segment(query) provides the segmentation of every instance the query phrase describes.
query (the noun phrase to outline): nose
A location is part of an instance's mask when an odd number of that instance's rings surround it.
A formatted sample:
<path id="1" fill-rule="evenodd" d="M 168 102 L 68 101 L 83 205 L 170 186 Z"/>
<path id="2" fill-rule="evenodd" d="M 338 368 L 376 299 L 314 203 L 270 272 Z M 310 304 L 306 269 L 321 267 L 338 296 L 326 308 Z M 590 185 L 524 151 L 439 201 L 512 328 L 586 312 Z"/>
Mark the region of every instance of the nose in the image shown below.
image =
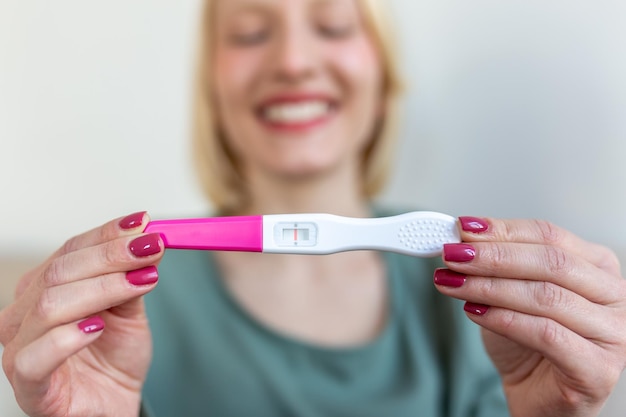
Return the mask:
<path id="1" fill-rule="evenodd" d="M 315 73 L 316 67 L 320 64 L 314 37 L 313 33 L 308 33 L 306 28 L 293 25 L 290 27 L 285 27 L 277 41 L 273 58 L 273 63 L 276 78 L 282 81 L 295 82 L 309 78 Z"/>

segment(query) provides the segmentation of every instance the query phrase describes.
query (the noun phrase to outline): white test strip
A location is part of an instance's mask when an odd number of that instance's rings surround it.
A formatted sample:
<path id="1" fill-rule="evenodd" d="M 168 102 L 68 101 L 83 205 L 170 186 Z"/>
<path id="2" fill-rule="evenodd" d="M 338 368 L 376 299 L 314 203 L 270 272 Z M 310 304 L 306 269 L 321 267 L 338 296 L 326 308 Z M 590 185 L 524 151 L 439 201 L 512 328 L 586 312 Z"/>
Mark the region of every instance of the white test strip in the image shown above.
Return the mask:
<path id="1" fill-rule="evenodd" d="M 440 213 L 425 211 L 417 211 L 394 216 L 375 218 L 355 218 L 324 214 L 303 214 L 269 215 L 263 216 L 263 253 L 324 254 L 354 250 L 377 250 L 401 253 L 415 256 L 428 257 L 441 254 L 444 243 L 460 243 L 460 236 L 455 217 Z"/>

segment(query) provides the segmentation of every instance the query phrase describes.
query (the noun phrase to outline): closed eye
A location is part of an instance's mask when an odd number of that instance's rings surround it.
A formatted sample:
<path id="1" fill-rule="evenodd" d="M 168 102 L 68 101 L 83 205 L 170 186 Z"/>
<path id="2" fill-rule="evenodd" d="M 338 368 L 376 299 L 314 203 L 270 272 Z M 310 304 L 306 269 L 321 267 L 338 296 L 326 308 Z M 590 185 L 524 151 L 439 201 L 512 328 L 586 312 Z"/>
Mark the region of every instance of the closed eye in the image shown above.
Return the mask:
<path id="1" fill-rule="evenodd" d="M 270 30 L 262 29 L 264 30 L 260 30 L 243 33 L 239 33 L 231 34 L 229 38 L 232 44 L 238 46 L 253 46 L 261 44 L 267 40 L 270 36 Z"/>
<path id="2" fill-rule="evenodd" d="M 351 24 L 346 25 L 321 25 L 318 27 L 318 31 L 321 35 L 330 39 L 336 39 L 338 40 L 348 38 L 355 33 L 355 26 Z"/>

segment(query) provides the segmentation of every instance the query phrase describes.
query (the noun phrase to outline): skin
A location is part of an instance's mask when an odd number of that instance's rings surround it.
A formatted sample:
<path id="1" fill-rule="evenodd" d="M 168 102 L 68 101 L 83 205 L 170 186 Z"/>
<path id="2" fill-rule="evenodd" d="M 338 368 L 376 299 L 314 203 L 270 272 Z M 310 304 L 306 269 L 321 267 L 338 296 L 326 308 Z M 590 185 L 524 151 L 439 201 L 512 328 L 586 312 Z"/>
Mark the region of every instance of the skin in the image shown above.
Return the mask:
<path id="1" fill-rule="evenodd" d="M 292 211 L 319 209 L 339 210 L 347 214 L 364 215 L 366 205 L 359 193 L 359 153 L 369 141 L 378 116 L 382 78 L 377 52 L 363 26 L 357 4 L 351 0 L 303 0 L 277 2 L 268 0 L 217 1 L 215 21 L 216 28 L 214 57 L 215 67 L 213 82 L 215 102 L 222 131 L 226 132 L 226 140 L 241 164 L 253 195 L 253 206 L 239 208 L 242 213 L 275 212 L 288 208 Z M 307 129 L 273 129 L 263 124 L 257 110 L 269 101 L 292 96 L 320 95 L 332 101 L 337 108 L 327 121 Z M 331 193 L 341 201 L 323 203 Z"/>
<path id="2" fill-rule="evenodd" d="M 474 248 L 475 258 L 467 262 L 446 262 L 447 267 L 467 278 L 461 287 L 437 286 L 441 292 L 453 297 L 489 306 L 484 314 L 469 313 L 468 317 L 481 326 L 486 348 L 502 377 L 512 416 L 596 416 L 615 386 L 626 364 L 626 330 L 622 324 L 626 318 L 626 281 L 620 276 L 620 266 L 615 254 L 605 247 L 588 242 L 548 222 L 528 220 L 505 220 L 488 218 L 482 220 L 488 227 L 483 233 L 462 232 L 462 239 Z"/>
<path id="3" fill-rule="evenodd" d="M 253 194 L 251 207 L 242 207 L 235 214 L 302 212 L 326 212 L 361 217 L 369 215 L 368 204 L 360 193 L 360 153 L 369 140 L 377 118 L 381 92 L 382 74 L 377 53 L 362 22 L 357 3 L 352 0 L 326 1 L 314 0 L 302 1 L 234 0 L 217 2 L 215 47 L 214 96 L 223 131 L 227 132 L 227 142 L 240 161 Z M 257 319 L 273 329 L 311 343 L 335 346 L 351 346 L 368 342 L 380 332 L 386 317 L 387 291 L 383 266 L 378 254 L 362 252 L 345 253 L 323 257 L 237 253 L 216 253 L 227 287 L 238 302 Z M 292 97 L 322 97 L 331 101 L 336 107 L 328 119 L 307 128 L 293 124 L 290 129 L 270 127 L 259 115 L 259 107 L 275 101 L 290 103 Z"/>
<path id="4" fill-rule="evenodd" d="M 319 0 L 219 0 L 215 47 L 215 97 L 221 128 L 244 167 L 254 193 L 251 206 L 241 208 L 237 214 L 318 211 L 354 216 L 368 216 L 368 205 L 359 192 L 359 155 L 378 115 L 380 72 L 376 52 L 361 22 L 354 0 L 336 0 L 338 7 Z M 512 416 L 595 416 L 610 393 L 626 363 L 626 333 L 622 325 L 626 317 L 626 289 L 615 255 L 608 249 L 585 241 L 548 223 L 526 220 L 488 219 L 482 219 L 488 229 L 480 232 L 462 231 L 462 239 L 474 249 L 474 259 L 463 262 L 445 261 L 448 269 L 465 278 L 460 287 L 436 286 L 445 295 L 490 306 L 483 314 L 468 313 L 468 317 L 483 327 L 485 346 L 501 373 Z M 142 387 L 151 357 L 151 341 L 142 299 L 157 284 L 131 285 L 125 273 L 159 263 L 163 252 L 160 242 L 156 254 L 137 258 L 129 249 L 149 220 L 147 214 L 133 230 L 120 228 L 120 218 L 72 239 L 19 282 L 14 303 L 0 312 L 0 341 L 5 347 L 2 363 L 21 407 L 31 416 L 136 416 Z M 355 252 L 322 257 L 268 256 L 243 253 L 217 253 L 227 286 L 235 298 L 259 320 L 291 336 L 323 345 L 352 346 L 373 340 L 384 324 L 387 298 L 384 269 L 377 254 Z M 305 129 L 278 132 L 260 123 L 254 109 L 268 97 L 310 89 L 321 90 L 339 103 L 338 110 L 327 122 Z M 254 32 L 272 28 L 251 46 L 232 42 L 233 31 Z M 105 329 L 85 334 L 76 324 L 93 315 L 104 318 Z M 349 37 L 328 38 L 325 26 L 330 23 L 353 24 Z M 238 8 L 253 12 L 244 22 L 231 20 Z M 447 246 L 444 256 L 449 258 L 454 246 Z M 254 269 L 256 280 L 248 275 Z"/>
<path id="5" fill-rule="evenodd" d="M 31 417 L 46 416 L 115 416 L 138 415 L 141 392 L 151 357 L 150 335 L 141 296 L 150 291 L 156 285 L 136 286 L 126 281 L 126 272 L 157 264 L 162 255 L 162 242 L 159 252 L 151 256 L 139 258 L 130 253 L 129 246 L 149 219 L 145 214 L 142 225 L 130 230 L 120 228 L 118 219 L 71 239 L 39 266 L 22 277 L 17 286 L 15 301 L 0 312 L 0 341 L 5 347 L 2 360 L 3 368 L 14 389 L 19 406 Z M 86 334 L 76 325 L 85 318 L 96 315 L 105 320 L 107 330 Z"/>

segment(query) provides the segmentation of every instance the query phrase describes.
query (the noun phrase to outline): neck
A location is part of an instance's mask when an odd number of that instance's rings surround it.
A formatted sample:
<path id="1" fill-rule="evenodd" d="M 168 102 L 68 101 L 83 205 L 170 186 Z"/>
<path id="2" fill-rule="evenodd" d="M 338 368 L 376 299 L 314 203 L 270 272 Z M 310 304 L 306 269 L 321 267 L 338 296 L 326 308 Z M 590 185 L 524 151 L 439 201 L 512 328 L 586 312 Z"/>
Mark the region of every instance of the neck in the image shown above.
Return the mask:
<path id="1" fill-rule="evenodd" d="M 327 213 L 355 217 L 366 217 L 370 215 L 369 203 L 362 193 L 361 186 L 362 182 L 357 170 L 350 166 L 350 169 L 344 169 L 331 175 L 320 175 L 295 178 L 282 176 L 248 175 L 252 199 L 252 204 L 244 209 L 238 214 L 269 214 L 292 213 Z"/>

